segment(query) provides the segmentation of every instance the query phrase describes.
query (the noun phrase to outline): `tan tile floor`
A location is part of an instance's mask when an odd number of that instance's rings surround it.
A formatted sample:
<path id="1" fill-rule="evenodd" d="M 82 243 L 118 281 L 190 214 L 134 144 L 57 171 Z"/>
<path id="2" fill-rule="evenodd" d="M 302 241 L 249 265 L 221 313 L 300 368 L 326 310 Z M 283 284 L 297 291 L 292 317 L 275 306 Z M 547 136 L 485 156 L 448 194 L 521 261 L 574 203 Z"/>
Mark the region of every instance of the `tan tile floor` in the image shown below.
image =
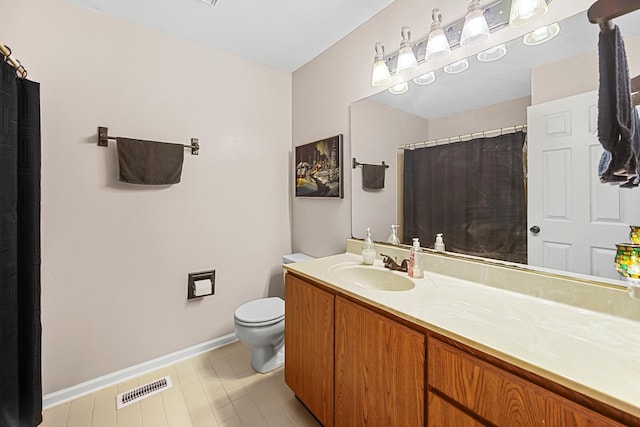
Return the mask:
<path id="1" fill-rule="evenodd" d="M 250 367 L 250 348 L 241 343 L 236 342 L 153 372 L 101 390 L 96 393 L 44 410 L 42 427 L 202 427 L 316 427 L 320 425 L 301 404 L 284 382 L 284 369 L 280 368 L 267 374 L 259 374 Z M 115 399 L 117 394 L 166 376 L 170 376 L 174 387 L 116 411 Z"/>

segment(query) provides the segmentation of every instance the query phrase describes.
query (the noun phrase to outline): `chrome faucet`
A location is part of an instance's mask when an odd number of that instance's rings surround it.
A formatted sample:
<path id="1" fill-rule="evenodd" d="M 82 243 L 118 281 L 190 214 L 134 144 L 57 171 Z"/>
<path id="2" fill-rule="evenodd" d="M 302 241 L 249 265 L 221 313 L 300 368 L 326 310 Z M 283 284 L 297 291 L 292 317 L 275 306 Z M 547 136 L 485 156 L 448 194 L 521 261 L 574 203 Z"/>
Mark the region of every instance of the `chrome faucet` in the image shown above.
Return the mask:
<path id="1" fill-rule="evenodd" d="M 399 265 L 394 259 L 387 255 L 381 254 L 379 254 L 383 257 L 383 261 L 384 267 L 389 269 L 398 271 L 407 272 L 408 270 L 408 261 L 409 260 L 405 259 Z"/>

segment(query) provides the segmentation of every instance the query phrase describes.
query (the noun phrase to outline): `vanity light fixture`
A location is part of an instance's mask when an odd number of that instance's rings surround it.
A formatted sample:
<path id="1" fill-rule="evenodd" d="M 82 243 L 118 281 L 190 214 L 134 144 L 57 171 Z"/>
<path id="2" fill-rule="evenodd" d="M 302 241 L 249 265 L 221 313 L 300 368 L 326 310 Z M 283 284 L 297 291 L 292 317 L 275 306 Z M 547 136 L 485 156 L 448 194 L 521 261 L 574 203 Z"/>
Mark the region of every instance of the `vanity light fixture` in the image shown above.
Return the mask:
<path id="1" fill-rule="evenodd" d="M 544 0 L 512 0 L 510 13 L 509 24 L 512 27 L 520 27 L 527 24 L 546 13 L 548 9 L 547 2 Z"/>
<path id="2" fill-rule="evenodd" d="M 426 73 L 413 79 L 413 82 L 418 85 L 427 85 L 433 83 L 435 80 L 435 72 L 431 71 L 432 72 Z"/>
<path id="3" fill-rule="evenodd" d="M 482 62 L 488 62 L 495 61 L 505 56 L 507 52 L 506 45 L 501 43 L 500 45 L 490 48 L 484 51 L 477 54 L 477 59 Z"/>
<path id="4" fill-rule="evenodd" d="M 451 53 L 449 42 L 442 28 L 442 16 L 439 9 L 435 8 L 432 12 L 432 20 L 426 48 L 425 59 L 429 62 L 437 61 L 448 57 Z"/>
<path id="5" fill-rule="evenodd" d="M 384 46 L 378 42 L 375 46 L 376 55 L 375 55 L 371 82 L 372 86 L 380 86 L 385 85 L 389 81 L 390 77 L 390 73 L 387 65 L 384 59 Z"/>
<path id="6" fill-rule="evenodd" d="M 404 25 L 401 30 L 402 39 L 398 56 L 397 63 L 397 73 L 403 73 L 417 69 L 418 66 L 416 57 L 413 51 L 413 47 L 411 41 L 411 35 L 410 28 Z"/>
<path id="7" fill-rule="evenodd" d="M 546 42 L 552 39 L 559 33 L 560 29 L 559 23 L 556 22 L 550 25 L 544 26 L 533 31 L 527 34 L 523 37 L 523 41 L 525 45 L 532 46 L 541 44 Z"/>
<path id="8" fill-rule="evenodd" d="M 446 65 L 443 70 L 447 73 L 450 74 L 456 74 L 460 73 L 464 71 L 469 67 L 469 63 L 466 57 L 463 59 L 462 60 Z"/>
<path id="9" fill-rule="evenodd" d="M 471 0 L 468 6 L 464 24 L 461 35 L 460 41 L 460 45 L 464 47 L 487 40 L 490 36 L 490 33 L 487 21 L 484 15 L 484 11 L 480 6 L 480 0 Z"/>
<path id="10" fill-rule="evenodd" d="M 388 91 L 393 94 L 402 94 L 407 92 L 408 90 L 408 84 L 407 82 L 403 82 L 395 85 L 389 88 Z"/>

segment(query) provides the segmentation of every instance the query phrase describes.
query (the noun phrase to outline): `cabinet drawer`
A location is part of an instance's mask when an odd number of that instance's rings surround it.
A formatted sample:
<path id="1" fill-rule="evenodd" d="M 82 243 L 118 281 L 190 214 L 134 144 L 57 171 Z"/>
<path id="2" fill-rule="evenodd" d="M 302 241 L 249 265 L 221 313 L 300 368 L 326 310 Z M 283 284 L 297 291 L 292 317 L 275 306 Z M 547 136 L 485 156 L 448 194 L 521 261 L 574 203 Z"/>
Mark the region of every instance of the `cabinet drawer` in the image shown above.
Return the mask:
<path id="1" fill-rule="evenodd" d="M 432 392 L 428 392 L 428 420 L 427 427 L 433 427 L 454 426 L 457 427 L 485 427 L 485 425 L 473 418 Z"/>
<path id="2" fill-rule="evenodd" d="M 595 427 L 614 426 L 623 426 L 599 414 L 503 370 L 434 338 L 430 338 L 428 344 L 428 388 L 437 390 L 476 414 L 482 419 L 497 426 L 591 426 Z"/>

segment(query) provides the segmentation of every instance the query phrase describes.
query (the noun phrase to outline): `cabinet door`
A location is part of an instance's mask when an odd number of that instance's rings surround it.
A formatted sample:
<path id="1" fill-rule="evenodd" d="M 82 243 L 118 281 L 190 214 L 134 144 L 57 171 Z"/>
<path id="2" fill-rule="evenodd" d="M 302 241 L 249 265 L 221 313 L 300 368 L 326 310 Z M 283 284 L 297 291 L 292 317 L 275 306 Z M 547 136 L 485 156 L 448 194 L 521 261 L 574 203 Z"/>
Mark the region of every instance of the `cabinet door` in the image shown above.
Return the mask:
<path id="1" fill-rule="evenodd" d="M 338 296 L 336 300 L 335 405 L 335 418 L 336 426 L 366 426 L 403 427 L 424 426 L 424 382 L 425 340 L 424 335 Z"/>
<path id="2" fill-rule="evenodd" d="M 285 381 L 297 396 L 325 427 L 333 427 L 334 405 L 333 383 L 334 377 L 334 295 L 287 273 L 285 287 Z"/>

